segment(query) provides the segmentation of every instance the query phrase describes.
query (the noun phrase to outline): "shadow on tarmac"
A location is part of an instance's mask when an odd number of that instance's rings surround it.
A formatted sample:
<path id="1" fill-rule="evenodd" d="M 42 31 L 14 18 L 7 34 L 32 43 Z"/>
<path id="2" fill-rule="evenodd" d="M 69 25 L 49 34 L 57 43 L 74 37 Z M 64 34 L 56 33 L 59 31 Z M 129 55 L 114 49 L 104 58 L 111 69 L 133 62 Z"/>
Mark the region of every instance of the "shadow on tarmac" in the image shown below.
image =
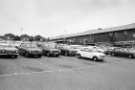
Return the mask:
<path id="1" fill-rule="evenodd" d="M 0 56 L 0 60 L 11 59 L 17 59 L 11 56 Z"/>
<path id="2" fill-rule="evenodd" d="M 96 62 L 105 63 L 107 61 L 103 60 L 99 60 L 95 61 L 91 59 L 82 57 L 78 59 L 80 59 L 90 61 Z"/>

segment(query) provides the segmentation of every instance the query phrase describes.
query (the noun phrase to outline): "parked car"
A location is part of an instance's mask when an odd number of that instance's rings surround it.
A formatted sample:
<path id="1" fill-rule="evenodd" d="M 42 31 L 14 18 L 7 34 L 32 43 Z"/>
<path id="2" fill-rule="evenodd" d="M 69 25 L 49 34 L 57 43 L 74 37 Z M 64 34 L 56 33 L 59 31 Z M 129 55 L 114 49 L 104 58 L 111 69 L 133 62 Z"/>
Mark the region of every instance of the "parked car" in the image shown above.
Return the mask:
<path id="1" fill-rule="evenodd" d="M 42 43 L 41 47 L 43 52 L 43 55 L 48 56 L 56 56 L 56 57 L 60 56 L 60 50 L 56 48 L 55 47 L 50 45 L 49 46 L 47 45 L 43 45 Z"/>
<path id="2" fill-rule="evenodd" d="M 20 45 L 19 49 L 19 53 L 20 55 L 28 57 L 29 56 L 37 57 L 41 57 L 42 55 L 42 50 L 38 47 L 37 46 L 37 45 L 30 43 L 26 43 L 28 44 L 24 43 Z"/>
<path id="3" fill-rule="evenodd" d="M 61 53 L 62 55 L 69 56 L 75 56 L 77 51 L 71 47 L 69 46 L 71 45 L 64 45 L 61 49 L 60 47 Z"/>
<path id="4" fill-rule="evenodd" d="M 18 49 L 8 44 L 0 44 L 0 56 L 9 56 L 13 58 L 17 58 L 18 56 Z"/>
<path id="5" fill-rule="evenodd" d="M 7 41 L 6 43 L 10 45 L 11 46 L 18 48 L 22 42 L 20 41 Z"/>
<path id="6" fill-rule="evenodd" d="M 120 56 L 124 57 L 135 58 L 135 49 L 131 48 L 115 48 L 111 53 L 111 55 L 116 56 Z"/>
<path id="7" fill-rule="evenodd" d="M 63 48 L 68 45 L 66 44 L 58 44 L 57 43 L 56 48 L 61 50 Z"/>
<path id="8" fill-rule="evenodd" d="M 89 46 L 86 48 L 93 49 L 100 52 L 105 53 L 105 49 L 97 46 Z"/>
<path id="9" fill-rule="evenodd" d="M 103 61 L 105 57 L 105 54 L 102 52 L 98 51 L 94 49 L 92 49 L 85 47 L 87 48 L 80 49 L 77 53 L 78 58 L 84 57 L 82 58 L 87 58 L 91 59 L 95 61 L 99 61 L 97 60 Z"/>
<path id="10" fill-rule="evenodd" d="M 70 49 L 71 48 L 77 51 L 79 50 L 83 47 L 85 46 L 81 45 L 70 45 Z"/>
<path id="11" fill-rule="evenodd" d="M 105 54 L 110 55 L 112 55 L 113 50 L 116 48 L 119 48 L 117 47 L 107 47 L 106 52 L 105 50 Z"/>

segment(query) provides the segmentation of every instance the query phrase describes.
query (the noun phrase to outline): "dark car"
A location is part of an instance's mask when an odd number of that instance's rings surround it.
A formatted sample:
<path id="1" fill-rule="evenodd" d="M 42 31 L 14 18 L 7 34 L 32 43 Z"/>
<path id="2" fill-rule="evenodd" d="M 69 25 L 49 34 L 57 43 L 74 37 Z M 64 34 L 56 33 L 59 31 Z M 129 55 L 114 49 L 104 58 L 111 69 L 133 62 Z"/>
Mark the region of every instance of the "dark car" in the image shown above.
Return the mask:
<path id="1" fill-rule="evenodd" d="M 42 55 L 42 50 L 38 47 L 37 46 L 37 45 L 30 43 L 26 43 L 28 44 L 21 44 L 19 48 L 19 54 L 23 56 L 30 57 L 28 56 L 37 57 L 41 57 Z"/>
<path id="2" fill-rule="evenodd" d="M 107 47 L 106 51 L 105 49 L 105 54 L 110 55 L 112 55 L 112 51 L 113 52 L 115 48 L 119 48 L 117 47 Z"/>
<path id="3" fill-rule="evenodd" d="M 18 56 L 18 49 L 8 44 L 0 44 L 0 56 L 9 56 L 13 58 L 17 58 Z"/>
<path id="4" fill-rule="evenodd" d="M 135 58 L 135 49 L 131 48 L 115 48 L 111 53 L 111 55 L 116 56 L 120 56 L 124 57 Z"/>
<path id="5" fill-rule="evenodd" d="M 51 47 L 51 45 L 41 45 L 42 50 L 43 54 L 43 55 L 48 56 L 56 56 L 56 57 L 60 56 L 60 50 L 54 47 Z"/>
<path id="6" fill-rule="evenodd" d="M 66 45 L 60 48 L 61 52 L 62 55 L 69 56 L 75 56 L 77 51 L 74 49 L 69 46 L 71 45 Z"/>

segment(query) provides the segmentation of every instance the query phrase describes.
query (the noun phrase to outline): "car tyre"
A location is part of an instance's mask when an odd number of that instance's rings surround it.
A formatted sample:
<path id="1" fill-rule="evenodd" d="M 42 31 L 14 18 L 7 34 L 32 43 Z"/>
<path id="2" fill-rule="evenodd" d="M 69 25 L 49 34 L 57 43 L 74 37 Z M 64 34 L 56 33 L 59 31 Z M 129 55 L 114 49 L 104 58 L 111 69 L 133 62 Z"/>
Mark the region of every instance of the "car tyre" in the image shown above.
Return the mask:
<path id="1" fill-rule="evenodd" d="M 27 53 L 25 53 L 25 56 L 28 57 L 30 55 Z"/>
<path id="2" fill-rule="evenodd" d="M 68 52 L 65 52 L 65 56 L 68 56 Z"/>
<path id="3" fill-rule="evenodd" d="M 39 58 L 43 55 L 37 55 L 38 59 Z"/>
<path id="4" fill-rule="evenodd" d="M 128 55 L 129 58 L 133 58 L 133 55 Z"/>
<path id="5" fill-rule="evenodd" d="M 50 54 L 49 53 L 46 54 L 49 58 Z"/>
<path id="6" fill-rule="evenodd" d="M 25 56 L 25 53 L 22 52 L 21 55 L 24 56 Z"/>
<path id="7" fill-rule="evenodd" d="M 99 59 L 96 57 L 91 58 L 95 61 L 97 61 Z"/>
<path id="8" fill-rule="evenodd" d="M 61 55 L 56 55 L 56 57 L 59 57 Z"/>
<path id="9" fill-rule="evenodd" d="M 78 57 L 76 58 L 81 58 L 81 55 L 79 54 L 75 55 Z"/>
<path id="10" fill-rule="evenodd" d="M 113 53 L 111 53 L 111 56 L 115 56 L 115 54 Z"/>
<path id="11" fill-rule="evenodd" d="M 19 56 L 16 55 L 14 55 L 10 57 L 14 58 L 17 58 Z"/>

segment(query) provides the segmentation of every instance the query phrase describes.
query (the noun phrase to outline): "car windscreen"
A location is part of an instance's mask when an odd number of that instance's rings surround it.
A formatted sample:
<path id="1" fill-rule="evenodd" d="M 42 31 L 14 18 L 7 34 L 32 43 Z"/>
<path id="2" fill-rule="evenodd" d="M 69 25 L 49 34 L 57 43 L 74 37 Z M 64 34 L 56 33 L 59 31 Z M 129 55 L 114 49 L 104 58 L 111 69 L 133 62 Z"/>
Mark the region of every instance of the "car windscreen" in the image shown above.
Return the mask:
<path id="1" fill-rule="evenodd" d="M 90 52 L 97 52 L 101 53 L 102 51 L 96 49 L 84 48 L 82 49 L 81 50 L 81 51 Z"/>

